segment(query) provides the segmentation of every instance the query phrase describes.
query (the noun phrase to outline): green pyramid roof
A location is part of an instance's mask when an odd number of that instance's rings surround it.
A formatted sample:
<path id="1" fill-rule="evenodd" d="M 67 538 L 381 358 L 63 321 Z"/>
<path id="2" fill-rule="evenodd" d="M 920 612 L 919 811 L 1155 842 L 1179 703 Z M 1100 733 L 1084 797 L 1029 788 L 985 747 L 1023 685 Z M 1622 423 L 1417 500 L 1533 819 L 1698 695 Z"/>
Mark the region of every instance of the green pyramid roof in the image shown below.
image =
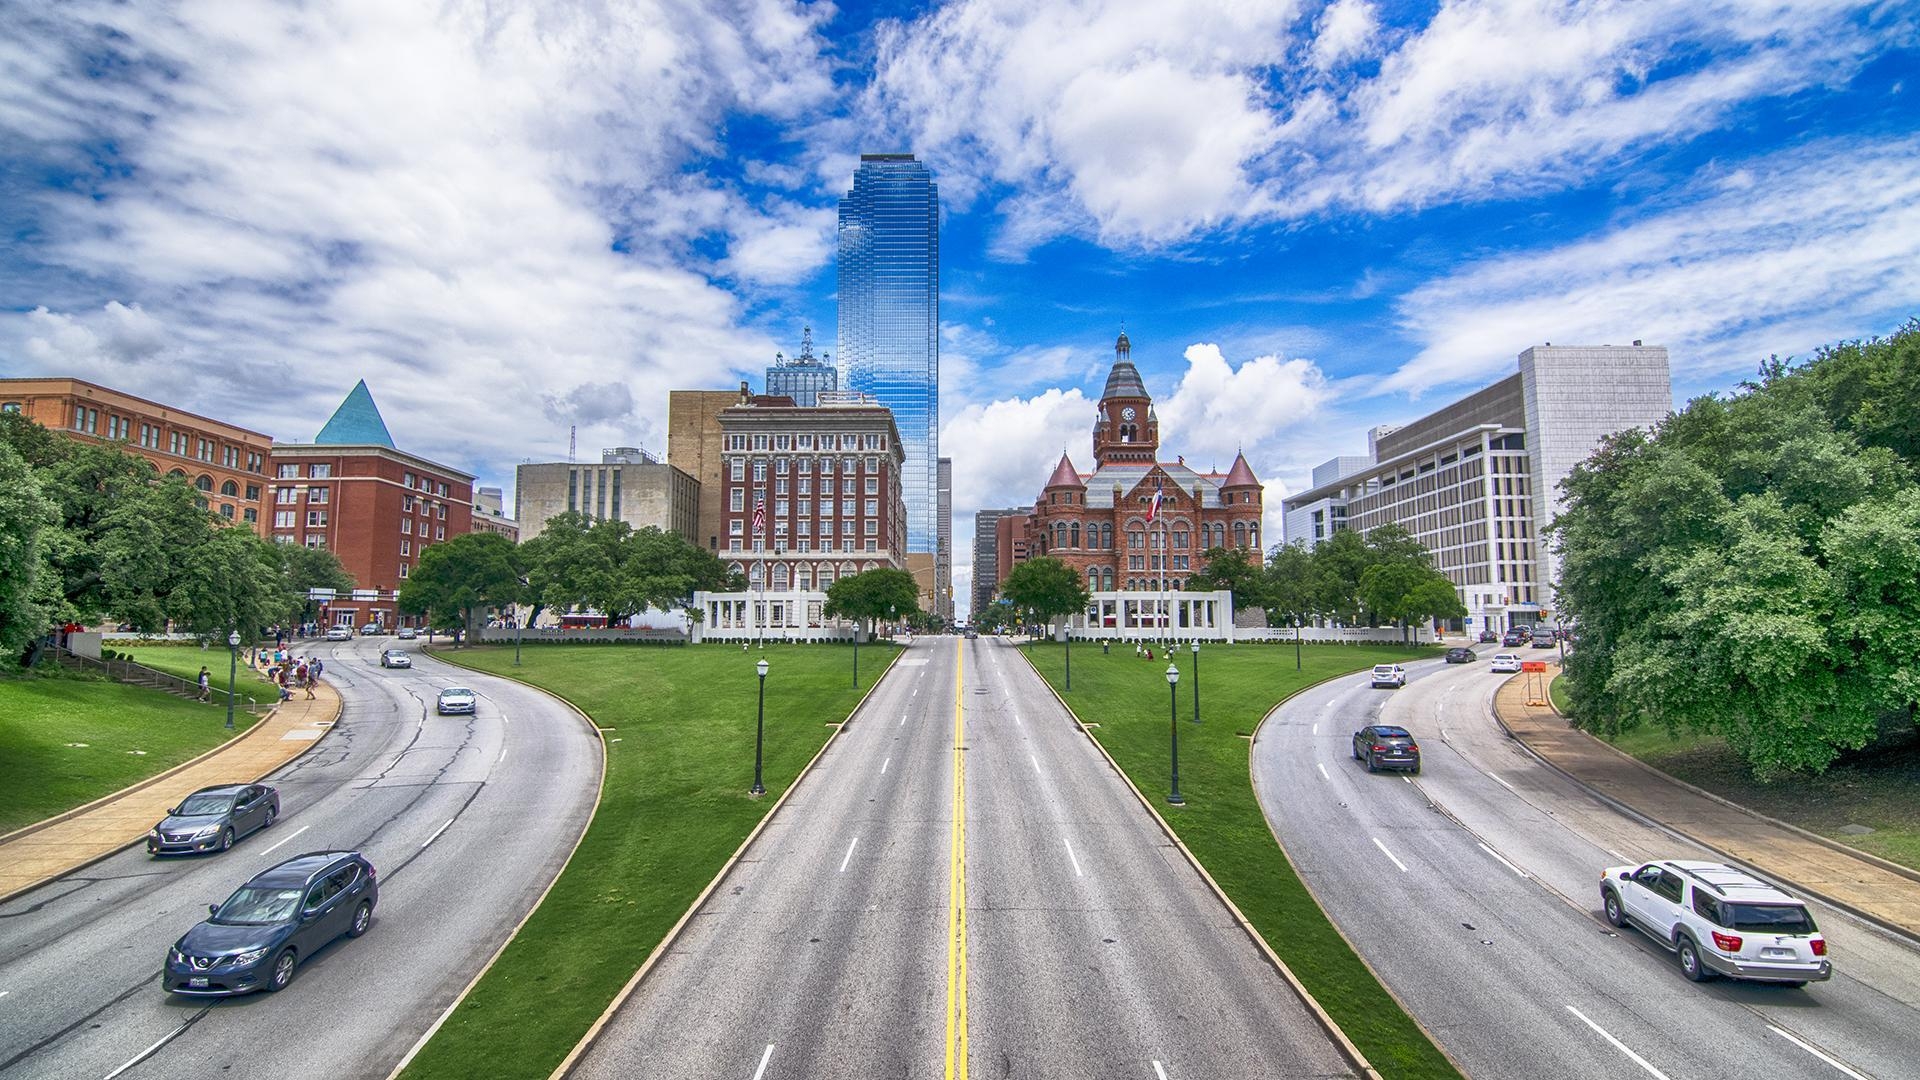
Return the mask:
<path id="1" fill-rule="evenodd" d="M 375 445 L 397 450 L 387 428 L 364 380 L 360 380 L 315 438 L 315 444 L 332 445 Z"/>

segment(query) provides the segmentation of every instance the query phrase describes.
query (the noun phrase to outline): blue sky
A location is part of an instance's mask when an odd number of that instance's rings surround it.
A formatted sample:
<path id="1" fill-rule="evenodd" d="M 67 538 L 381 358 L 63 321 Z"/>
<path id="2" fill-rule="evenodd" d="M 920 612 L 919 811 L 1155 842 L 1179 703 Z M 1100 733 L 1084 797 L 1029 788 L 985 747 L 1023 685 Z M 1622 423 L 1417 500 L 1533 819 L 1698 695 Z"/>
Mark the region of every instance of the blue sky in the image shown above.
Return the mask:
<path id="1" fill-rule="evenodd" d="M 1122 323 L 1160 410 L 1168 451 L 1223 467 L 1243 447 L 1277 503 L 1321 459 L 1363 450 L 1365 427 L 1412 417 L 1508 372 L 1527 345 L 1646 342 L 1670 347 L 1678 396 L 1729 389 L 1767 357 L 1891 330 L 1920 312 L 1920 18 L 1911 4 L 1713 0 L 1164 3 L 979 0 L 900 6 L 734 3 L 73 3 L 0 7 L 0 374 L 77 374 L 294 439 L 309 439 L 356 380 L 366 377 L 402 445 L 509 485 L 515 463 L 562 456 L 570 423 L 586 448 L 636 443 L 663 450 L 666 390 L 752 378 L 809 323 L 833 350 L 832 212 L 861 150 L 912 150 L 934 167 L 943 195 L 943 450 L 956 461 L 956 527 L 964 552 L 974 508 L 1028 501 L 1064 448 L 1085 467 L 1092 405 Z"/>

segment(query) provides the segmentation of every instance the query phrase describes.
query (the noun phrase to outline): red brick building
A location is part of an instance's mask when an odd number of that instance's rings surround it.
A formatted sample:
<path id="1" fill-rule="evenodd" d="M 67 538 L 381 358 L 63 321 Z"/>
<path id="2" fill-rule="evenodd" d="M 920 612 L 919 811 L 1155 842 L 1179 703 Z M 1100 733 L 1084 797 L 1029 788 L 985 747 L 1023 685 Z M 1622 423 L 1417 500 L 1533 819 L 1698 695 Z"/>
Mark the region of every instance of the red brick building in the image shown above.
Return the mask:
<path id="1" fill-rule="evenodd" d="M 266 535 L 264 493 L 271 439 L 266 435 L 75 378 L 0 378 L 0 411 L 21 413 L 50 430 L 83 441 L 118 444 L 149 461 L 161 475 L 180 475 L 198 490 L 201 508 Z"/>
<path id="2" fill-rule="evenodd" d="M 1247 549 L 1257 563 L 1261 558 L 1262 486 L 1243 456 L 1238 454 L 1227 473 L 1198 473 L 1178 457 L 1172 462 L 1160 460 L 1160 431 L 1152 402 L 1130 357 L 1130 343 L 1123 332 L 1116 343 L 1116 360 L 1107 379 L 1093 429 L 1093 473 L 1081 474 L 1067 455 L 1061 457 L 1025 524 L 1028 553 L 1057 557 L 1083 574 L 1090 591 L 1183 591 L 1190 575 L 1204 568 L 1206 549 L 1231 546 Z"/>
<path id="3" fill-rule="evenodd" d="M 363 380 L 356 386 L 311 444 L 274 444 L 269 531 L 277 541 L 333 550 L 357 585 L 355 591 L 323 605 L 323 624 L 356 626 L 371 622 L 390 628 L 411 623 L 398 615 L 394 596 L 427 546 L 472 531 L 473 476 L 396 448 Z"/>

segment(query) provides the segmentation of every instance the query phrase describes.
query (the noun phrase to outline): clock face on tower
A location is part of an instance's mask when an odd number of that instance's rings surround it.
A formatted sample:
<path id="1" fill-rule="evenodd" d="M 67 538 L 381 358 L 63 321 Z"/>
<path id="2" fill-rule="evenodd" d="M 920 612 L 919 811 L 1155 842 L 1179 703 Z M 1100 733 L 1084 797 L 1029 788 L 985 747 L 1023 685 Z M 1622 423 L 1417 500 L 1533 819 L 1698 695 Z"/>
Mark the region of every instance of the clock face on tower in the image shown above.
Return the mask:
<path id="1" fill-rule="evenodd" d="M 1125 407 L 1122 411 L 1122 419 L 1129 421 L 1134 420 L 1136 416 L 1136 410 L 1131 407 Z"/>

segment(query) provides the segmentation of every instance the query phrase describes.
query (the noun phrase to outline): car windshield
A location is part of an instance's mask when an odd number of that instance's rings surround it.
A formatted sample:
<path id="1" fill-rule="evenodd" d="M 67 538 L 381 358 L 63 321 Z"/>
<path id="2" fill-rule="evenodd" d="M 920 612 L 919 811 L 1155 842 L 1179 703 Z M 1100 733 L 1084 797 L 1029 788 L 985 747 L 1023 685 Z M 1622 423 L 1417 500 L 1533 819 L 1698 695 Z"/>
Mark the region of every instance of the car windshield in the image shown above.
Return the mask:
<path id="1" fill-rule="evenodd" d="M 181 803 L 178 810 L 178 816 L 198 816 L 222 814 L 228 812 L 235 800 L 232 795 L 191 795 Z"/>
<path id="2" fill-rule="evenodd" d="M 300 889 L 284 889 L 244 886 L 225 902 L 212 917 L 213 922 L 230 925 L 268 925 L 289 921 L 296 910 L 301 894 Z"/>
<path id="3" fill-rule="evenodd" d="M 1815 932 L 1816 928 L 1809 912 L 1802 906 L 1795 904 L 1761 904 L 1737 903 L 1726 905 L 1727 928 L 1741 932 L 1787 934 L 1806 934 Z"/>

